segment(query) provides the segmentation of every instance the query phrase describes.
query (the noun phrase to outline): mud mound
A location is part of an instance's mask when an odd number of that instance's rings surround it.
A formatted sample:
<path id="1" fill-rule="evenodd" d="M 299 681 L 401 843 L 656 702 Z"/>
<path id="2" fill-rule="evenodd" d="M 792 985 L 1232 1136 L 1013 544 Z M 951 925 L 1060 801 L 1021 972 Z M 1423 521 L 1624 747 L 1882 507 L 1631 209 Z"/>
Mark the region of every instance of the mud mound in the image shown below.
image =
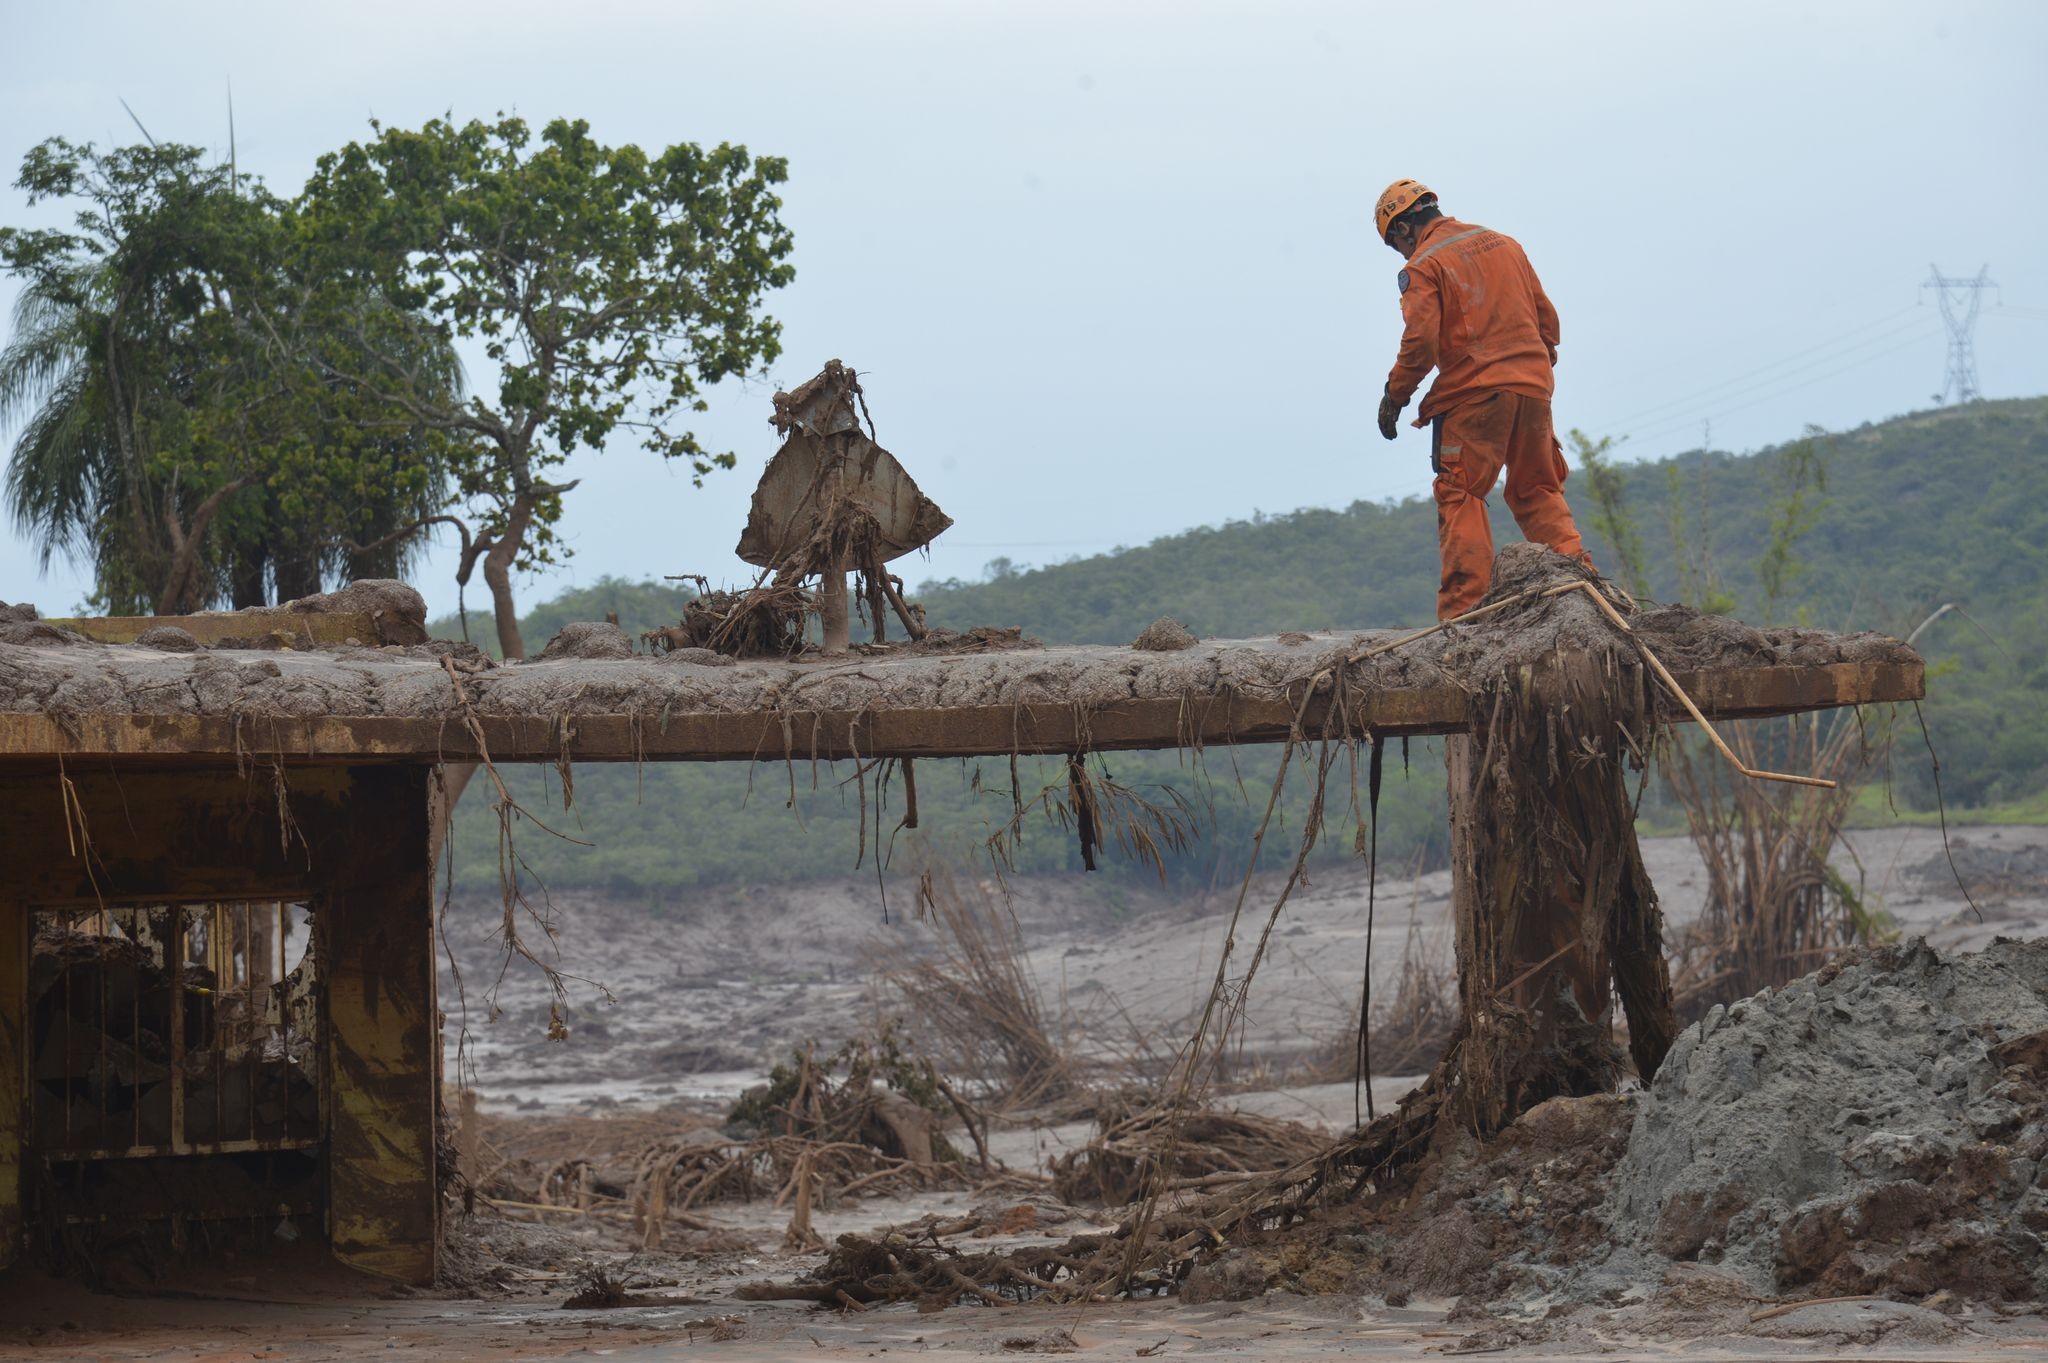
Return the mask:
<path id="1" fill-rule="evenodd" d="M 1178 651 L 1193 647 L 1197 642 L 1194 635 L 1172 617 L 1166 616 L 1157 620 L 1138 635 L 1131 645 L 1132 649 L 1161 652 Z"/>
<path id="2" fill-rule="evenodd" d="M 420 593 L 404 582 L 393 579 L 364 579 L 352 583 L 334 592 L 318 594 L 284 603 L 278 609 L 296 613 L 335 614 L 360 613 L 372 616 L 381 644 L 413 645 L 428 642 L 425 602 Z"/>
<path id="3" fill-rule="evenodd" d="M 177 626 L 163 625 L 143 630 L 134 640 L 135 646 L 166 652 L 181 653 L 196 652 L 202 647 L 190 632 Z"/>
<path id="4" fill-rule="evenodd" d="M 538 661 L 551 661 L 571 658 L 616 660 L 633 657 L 633 644 L 631 636 L 617 625 L 606 622 L 572 622 L 567 624 L 543 647 Z"/>
<path id="5" fill-rule="evenodd" d="M 1718 1264 L 1763 1292 L 1927 1294 L 1946 1287 L 1982 1300 L 2037 1300 L 2048 1294 L 2048 1163 L 2048 942 L 1999 941 L 1980 954 L 1943 956 L 1916 939 L 1712 1012 L 1680 1037 L 1637 1111 L 1627 1153 L 1615 1172 L 1610 1225 L 1618 1244 L 1664 1259 Z"/>
<path id="6" fill-rule="evenodd" d="M 2048 847 L 2036 845 L 2000 846 L 1974 842 L 1959 836 L 1952 838 L 1946 855 L 1938 853 L 1912 867 L 1912 874 L 1925 885 L 1953 886 L 1958 876 L 1974 897 L 2000 899 L 2018 895 L 2037 895 L 2048 889 Z"/>
<path id="7" fill-rule="evenodd" d="M 1679 605 L 1642 606 L 1631 617 L 1632 626 L 1667 666 L 1675 670 L 1746 665 L 1824 665 L 1847 662 L 1914 661 L 1919 656 L 1897 641 L 1871 632 L 1843 634 L 1797 629 L 1760 630 L 1736 620 Z M 1523 665 L 1541 662 L 1548 654 L 1608 650 L 1623 646 L 1621 638 L 1596 605 L 1579 592 L 1527 602 L 1472 624 L 1454 627 L 1442 660 L 1469 675 L 1489 676 Z M 1589 580 L 1605 588 L 1602 579 L 1539 543 L 1508 544 L 1497 553 L 1484 605 Z"/>
<path id="8" fill-rule="evenodd" d="M 1314 1209 L 1305 1222 L 1238 1232 L 1228 1249 L 1198 1257 L 1182 1284 L 1190 1301 L 1341 1290 L 1400 1307 L 1416 1296 L 1457 1297 L 1452 1319 L 1506 1334 L 1487 1343 L 1567 1340 L 1573 1330 L 1610 1327 L 1671 1337 L 1793 1335 L 1855 1340 L 1940 1326 L 1937 1312 L 1822 1308 L 1835 1297 L 1891 1298 L 1966 1314 L 1968 1302 L 2031 1305 L 2048 1296 L 2048 941 L 1998 941 L 1982 953 L 1943 955 L 1919 941 L 1882 949 L 1714 1012 L 1680 1035 L 1648 1092 L 1547 1101 L 1484 1144 L 1461 1136 L 1442 1144 L 1405 1174 Z"/>

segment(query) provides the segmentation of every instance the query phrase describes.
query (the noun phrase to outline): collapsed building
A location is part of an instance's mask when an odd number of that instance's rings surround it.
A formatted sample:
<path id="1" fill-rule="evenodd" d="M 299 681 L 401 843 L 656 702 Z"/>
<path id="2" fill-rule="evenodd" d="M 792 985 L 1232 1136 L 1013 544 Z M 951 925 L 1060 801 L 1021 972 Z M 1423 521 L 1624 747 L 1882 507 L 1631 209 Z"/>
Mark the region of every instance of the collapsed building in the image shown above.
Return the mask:
<path id="1" fill-rule="evenodd" d="M 239 1227 L 323 1239 L 341 1263 L 402 1282 L 433 1279 L 442 1213 L 432 831 L 437 770 L 446 764 L 934 758 L 1276 742 L 1305 733 L 1368 741 L 1470 730 L 1474 677 L 1544 655 L 1519 636 L 1514 658 L 1487 653 L 1480 627 L 1404 645 L 1404 636 L 1370 632 L 1194 642 L 1175 648 L 1039 647 L 969 636 L 960 653 L 915 644 L 845 660 L 740 660 L 689 650 L 647 656 L 613 625 L 575 627 L 576 646 L 500 667 L 466 646 L 426 639 L 421 599 L 399 583 L 366 583 L 278 610 L 135 622 L 43 622 L 17 607 L 0 627 L 0 917 L 0 1084 L 16 1101 L 0 1104 L 0 1255 L 117 1226 L 146 1228 L 179 1245 Z M 1889 638 L 1751 629 L 1682 611 L 1642 611 L 1631 622 L 1707 718 L 1721 719 L 1917 698 L 1923 685 L 1918 656 Z M 1543 645 L 1561 659 L 1604 623 L 1575 596 L 1546 615 Z"/>

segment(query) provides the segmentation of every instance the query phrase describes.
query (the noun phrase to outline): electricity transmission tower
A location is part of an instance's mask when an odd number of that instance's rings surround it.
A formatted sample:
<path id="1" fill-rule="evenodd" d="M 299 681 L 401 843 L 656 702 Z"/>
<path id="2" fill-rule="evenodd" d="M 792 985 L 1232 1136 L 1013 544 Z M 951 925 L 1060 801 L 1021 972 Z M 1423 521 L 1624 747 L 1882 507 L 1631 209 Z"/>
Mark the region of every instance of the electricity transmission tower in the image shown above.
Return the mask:
<path id="1" fill-rule="evenodd" d="M 1946 371 L 1942 390 L 1934 396 L 1937 402 L 1953 401 L 1959 404 L 1981 400 L 1974 359 L 1973 334 L 1984 290 L 1999 288 L 1989 277 L 1987 265 L 1973 278 L 1943 276 L 1937 266 L 1930 265 L 1930 278 L 1922 284 L 1922 290 L 1934 288 L 1949 337 Z"/>

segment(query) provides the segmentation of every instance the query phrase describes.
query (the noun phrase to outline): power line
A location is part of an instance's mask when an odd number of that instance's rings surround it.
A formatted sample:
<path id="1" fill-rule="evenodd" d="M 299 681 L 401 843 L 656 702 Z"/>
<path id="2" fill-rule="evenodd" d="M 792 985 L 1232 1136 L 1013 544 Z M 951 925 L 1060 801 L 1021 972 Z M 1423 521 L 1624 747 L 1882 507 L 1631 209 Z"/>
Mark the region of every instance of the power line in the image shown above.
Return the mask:
<path id="1" fill-rule="evenodd" d="M 1999 288 L 1988 276 L 1988 264 L 1972 279 L 1943 276 L 1937 266 L 1930 265 L 1930 278 L 1921 287 L 1935 289 L 1949 338 L 1947 361 L 1942 389 L 1936 395 L 1937 401 L 1967 403 L 1981 400 L 1974 359 L 1973 332 L 1980 312 L 1983 290 Z"/>
<path id="2" fill-rule="evenodd" d="M 1920 307 L 1905 307 L 1850 328 L 1847 331 L 1772 361 L 1749 369 L 1700 389 L 1628 413 L 1615 422 L 1607 422 L 1611 428 L 1645 420 L 1670 407 L 1699 407 L 1701 399 L 1708 399 L 1726 389 L 1740 389 L 1752 380 L 1767 375 L 1793 362 L 1823 352 L 1839 352 L 1839 354 L 1823 354 L 1814 364 L 1824 364 L 1848 352 L 1900 334 L 1906 328 L 1891 324 L 1911 313 L 1917 313 Z M 1865 336 L 1860 340 L 1850 340 L 1887 324 L 1890 329 L 1879 336 Z"/>
<path id="3" fill-rule="evenodd" d="M 1740 411 L 1771 401 L 1880 359 L 1919 345 L 1937 333 L 1921 331 L 1902 343 L 1858 358 L 1831 370 L 1778 387 L 1780 380 L 1770 380 L 1754 389 L 1770 389 L 1737 404 L 1713 407 L 1717 415 Z M 1697 418 L 1689 414 L 1655 426 L 1646 431 L 1628 433 L 1631 439 L 1649 440 L 1692 425 Z"/>
<path id="4" fill-rule="evenodd" d="M 1669 409 L 1648 418 L 1646 429 L 1630 430 L 1628 421 L 1611 423 L 1601 428 L 1618 432 L 1626 438 L 1646 438 L 1696 423 L 1703 414 L 1713 414 L 1745 408 L 1782 393 L 1787 393 L 1918 344 L 1939 333 L 1929 328 L 1925 314 L 1917 321 L 1820 356 L 1810 361 L 1747 383 L 1718 385 L 1719 390 L 1702 390 L 1713 395 L 1664 406 Z M 1821 373 L 1801 378 L 1822 366 L 1831 366 Z M 1868 347 L 1893 342 L 1874 351 Z"/>
<path id="5" fill-rule="evenodd" d="M 1898 319 L 1921 311 L 1919 307 L 1909 307 L 1774 361 L 1688 393 L 1633 411 L 1605 424 L 1609 430 L 1646 420 L 1661 421 L 1680 412 L 1693 411 L 1753 387 L 1758 382 L 1773 382 L 1782 377 L 1834 362 L 1862 348 L 1889 340 L 1921 325 L 1920 318 L 1897 326 Z M 1877 327 L 1887 327 L 1873 335 L 1860 335 Z"/>

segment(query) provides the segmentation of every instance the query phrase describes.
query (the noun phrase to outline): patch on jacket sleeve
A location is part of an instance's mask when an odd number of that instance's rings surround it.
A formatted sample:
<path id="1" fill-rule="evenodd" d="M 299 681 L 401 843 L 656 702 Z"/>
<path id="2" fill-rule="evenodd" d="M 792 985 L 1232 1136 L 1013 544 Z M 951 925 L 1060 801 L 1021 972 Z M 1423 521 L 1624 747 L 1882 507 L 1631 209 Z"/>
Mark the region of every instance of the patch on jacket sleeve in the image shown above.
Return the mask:
<path id="1" fill-rule="evenodd" d="M 1410 285 L 1410 274 L 1408 270 L 1404 269 L 1397 274 L 1398 293 L 1405 295 Z"/>

